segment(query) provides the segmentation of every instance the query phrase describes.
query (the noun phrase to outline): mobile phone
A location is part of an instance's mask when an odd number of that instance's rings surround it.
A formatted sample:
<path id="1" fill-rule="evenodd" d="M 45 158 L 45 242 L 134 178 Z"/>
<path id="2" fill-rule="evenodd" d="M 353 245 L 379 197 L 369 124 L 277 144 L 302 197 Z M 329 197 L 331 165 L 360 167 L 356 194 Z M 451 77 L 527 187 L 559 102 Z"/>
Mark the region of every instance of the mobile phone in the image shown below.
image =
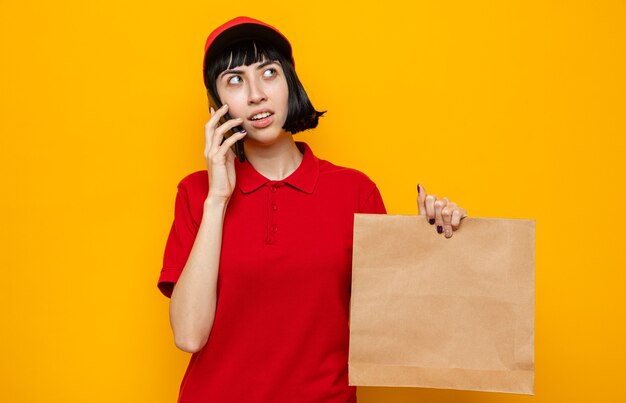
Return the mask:
<path id="1" fill-rule="evenodd" d="M 240 162 L 245 162 L 246 160 L 244 149 L 243 139 L 239 139 L 232 147 L 232 149 L 235 154 Z M 210 91 L 207 90 L 207 93 L 209 101 L 209 106 L 214 108 L 216 112 L 221 106 L 222 108 L 222 103 L 217 101 L 211 96 Z M 233 134 L 240 132 L 244 130 L 242 126 L 235 126 L 226 133 L 222 142 Z M 222 117 L 220 119 L 220 124 L 224 124 L 225 122 L 233 118 L 227 113 Z"/>

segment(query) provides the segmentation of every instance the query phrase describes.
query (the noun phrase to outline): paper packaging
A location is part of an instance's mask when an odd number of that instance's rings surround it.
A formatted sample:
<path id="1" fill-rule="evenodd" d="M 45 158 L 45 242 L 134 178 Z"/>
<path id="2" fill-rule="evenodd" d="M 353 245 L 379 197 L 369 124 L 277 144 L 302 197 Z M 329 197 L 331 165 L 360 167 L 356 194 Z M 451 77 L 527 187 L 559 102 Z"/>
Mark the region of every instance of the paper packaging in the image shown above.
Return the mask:
<path id="1" fill-rule="evenodd" d="M 391 386 L 440 388 L 530 394 L 534 394 L 534 264 L 535 220 L 466 218 L 450 239 L 445 238 L 422 216 L 377 215 L 355 214 L 349 356 L 349 384 L 363 386 Z"/>

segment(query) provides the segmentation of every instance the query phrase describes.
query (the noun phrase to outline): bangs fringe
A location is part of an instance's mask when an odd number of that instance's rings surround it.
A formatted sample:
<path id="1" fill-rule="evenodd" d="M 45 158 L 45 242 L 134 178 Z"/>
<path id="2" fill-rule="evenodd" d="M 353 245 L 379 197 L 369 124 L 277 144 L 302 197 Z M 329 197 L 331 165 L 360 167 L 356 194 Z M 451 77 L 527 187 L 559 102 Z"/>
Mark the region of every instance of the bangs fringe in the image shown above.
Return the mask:
<path id="1" fill-rule="evenodd" d="M 242 65 L 248 66 L 255 63 L 263 62 L 267 60 L 271 60 L 276 61 L 282 59 L 277 51 L 260 41 L 246 41 L 233 44 L 223 52 L 216 58 L 208 69 L 214 79 L 223 71 Z"/>

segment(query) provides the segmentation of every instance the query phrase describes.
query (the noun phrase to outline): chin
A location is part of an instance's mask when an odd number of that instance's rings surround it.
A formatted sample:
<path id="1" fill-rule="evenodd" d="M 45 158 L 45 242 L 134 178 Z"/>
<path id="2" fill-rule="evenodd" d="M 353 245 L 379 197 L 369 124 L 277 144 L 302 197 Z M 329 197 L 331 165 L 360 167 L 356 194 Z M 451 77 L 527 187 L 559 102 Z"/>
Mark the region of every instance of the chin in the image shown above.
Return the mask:
<path id="1" fill-rule="evenodd" d="M 249 132 L 244 142 L 249 145 L 259 147 L 269 147 L 279 142 L 282 138 L 282 136 L 278 136 L 252 135 Z"/>
<path id="2" fill-rule="evenodd" d="M 286 132 L 280 128 L 279 129 L 272 127 L 267 127 L 260 129 L 255 128 L 245 129 L 248 133 L 245 138 L 244 142 L 251 145 L 260 146 L 270 146 L 279 142 L 287 137 L 291 137 L 291 134 Z"/>

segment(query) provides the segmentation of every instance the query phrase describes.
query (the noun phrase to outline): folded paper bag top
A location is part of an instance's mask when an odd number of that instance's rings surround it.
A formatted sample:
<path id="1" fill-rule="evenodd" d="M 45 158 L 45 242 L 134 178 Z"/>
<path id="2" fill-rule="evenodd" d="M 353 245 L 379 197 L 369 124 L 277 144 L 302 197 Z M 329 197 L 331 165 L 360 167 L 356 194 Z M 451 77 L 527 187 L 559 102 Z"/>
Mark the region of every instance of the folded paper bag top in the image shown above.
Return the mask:
<path id="1" fill-rule="evenodd" d="M 452 238 L 446 239 L 436 233 L 423 217 L 415 216 L 355 214 L 349 358 L 349 385 L 421 387 L 534 394 L 534 271 L 535 221 L 519 219 L 465 218 Z"/>

